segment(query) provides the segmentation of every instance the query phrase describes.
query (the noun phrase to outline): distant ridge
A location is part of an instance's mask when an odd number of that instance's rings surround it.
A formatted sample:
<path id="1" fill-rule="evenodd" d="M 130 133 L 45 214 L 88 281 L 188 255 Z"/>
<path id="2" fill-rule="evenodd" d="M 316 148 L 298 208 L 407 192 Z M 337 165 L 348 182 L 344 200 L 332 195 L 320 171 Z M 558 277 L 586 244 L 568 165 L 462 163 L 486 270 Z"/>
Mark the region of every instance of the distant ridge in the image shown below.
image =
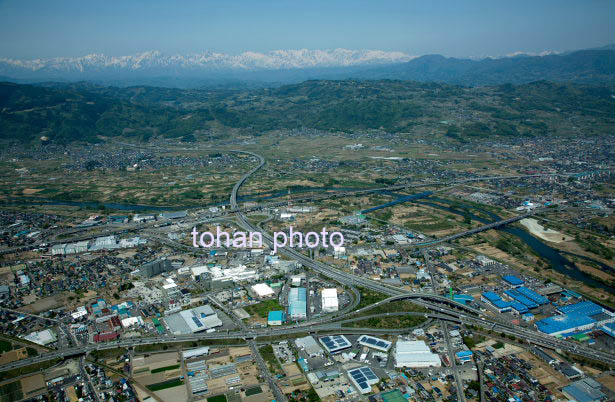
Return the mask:
<path id="1" fill-rule="evenodd" d="M 515 53 L 507 57 L 475 59 L 450 58 L 439 55 L 427 55 L 416 57 L 400 52 L 389 52 L 377 50 L 349 50 L 345 49 L 323 50 L 281 50 L 267 53 L 247 52 L 236 55 L 208 52 L 198 54 L 168 56 L 156 51 L 145 52 L 136 55 L 116 57 L 95 54 L 82 57 L 27 60 L 0 59 L 0 75 L 9 81 L 22 82 L 61 81 L 67 82 L 88 81 L 119 86 L 148 85 L 167 87 L 210 87 L 230 85 L 247 86 L 272 86 L 299 82 L 311 79 L 388 79 L 446 83 L 472 86 L 495 85 L 507 83 L 520 84 L 540 80 L 602 84 L 615 82 L 615 44 L 598 48 L 559 53 L 550 51 L 535 55 Z"/>

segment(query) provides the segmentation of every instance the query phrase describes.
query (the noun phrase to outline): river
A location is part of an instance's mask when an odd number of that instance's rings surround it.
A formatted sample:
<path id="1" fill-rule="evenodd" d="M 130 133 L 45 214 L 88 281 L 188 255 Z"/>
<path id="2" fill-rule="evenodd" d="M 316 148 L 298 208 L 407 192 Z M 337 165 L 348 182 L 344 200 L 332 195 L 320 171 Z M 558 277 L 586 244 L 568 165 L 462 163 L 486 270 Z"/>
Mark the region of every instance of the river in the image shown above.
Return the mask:
<path id="1" fill-rule="evenodd" d="M 523 230 L 517 227 L 509 226 L 496 229 L 513 235 L 521 240 L 526 244 L 539 256 L 550 263 L 551 267 L 556 271 L 588 285 L 606 290 L 611 293 L 615 294 L 615 288 L 597 280 L 578 268 L 575 263 L 564 256 L 564 252 L 558 250 L 548 245 L 538 238 Z M 482 212 L 486 214 L 492 219 L 491 221 L 471 213 L 470 216 L 473 220 L 486 224 L 503 219 L 493 212 L 477 207 L 447 200 L 432 197 L 431 200 L 450 205 L 455 204 L 470 211 L 474 210 Z M 416 203 L 447 211 L 462 216 L 464 215 L 464 211 L 446 206 L 427 201 L 413 201 Z M 573 256 L 584 259 L 599 266 L 606 271 L 613 272 L 613 268 L 599 261 L 584 256 L 571 253 L 565 253 Z"/>

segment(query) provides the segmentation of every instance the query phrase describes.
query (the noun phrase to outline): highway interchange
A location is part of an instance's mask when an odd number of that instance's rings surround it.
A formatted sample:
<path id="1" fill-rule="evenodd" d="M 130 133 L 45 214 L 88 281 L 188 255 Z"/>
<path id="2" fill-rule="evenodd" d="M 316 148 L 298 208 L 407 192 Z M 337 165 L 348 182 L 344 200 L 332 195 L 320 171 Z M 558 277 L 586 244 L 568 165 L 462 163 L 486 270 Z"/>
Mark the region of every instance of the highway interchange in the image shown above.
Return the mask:
<path id="1" fill-rule="evenodd" d="M 91 344 L 54 350 L 35 357 L 14 362 L 0 367 L 1 372 L 45 361 L 82 355 L 97 350 L 161 343 L 171 343 L 242 338 L 249 343 L 265 376 L 278 400 L 285 401 L 285 397 L 271 378 L 256 348 L 256 341 L 260 337 L 290 336 L 294 334 L 333 332 L 340 334 L 363 333 L 401 333 L 405 330 L 377 330 L 366 328 L 341 328 L 341 322 L 367 318 L 355 316 L 364 311 L 384 304 L 401 300 L 410 300 L 428 309 L 431 313 L 394 313 L 423 315 L 441 323 L 446 334 L 446 322 L 475 326 L 516 337 L 530 344 L 541 346 L 546 348 L 569 352 L 615 366 L 615 356 L 574 343 L 514 325 L 507 320 L 487 315 L 480 311 L 456 302 L 444 296 L 425 292 L 411 292 L 339 270 L 328 265 L 310 258 L 299 251 L 288 247 L 278 247 L 279 253 L 298 261 L 304 266 L 325 277 L 335 281 L 352 290 L 355 295 L 355 302 L 348 308 L 332 317 L 326 317 L 291 326 L 276 329 L 268 328 L 251 329 L 241 325 L 239 331 L 196 334 L 181 336 L 166 335 L 125 339 L 99 344 Z M 243 209 L 238 206 L 238 193 L 240 188 L 251 176 L 265 165 L 265 159 L 254 152 L 234 150 L 230 152 L 244 154 L 256 159 L 258 163 L 235 183 L 230 196 L 230 210 L 208 216 L 206 221 L 233 216 L 240 227 L 248 231 L 261 232 L 265 244 L 272 246 L 273 242 L 270 234 L 248 220 L 246 213 L 263 209 L 265 206 Z M 357 286 L 387 295 L 387 299 L 355 311 L 359 294 Z M 328 198 L 352 195 L 358 195 L 368 192 L 408 188 L 412 185 L 399 185 L 384 188 L 325 194 L 318 198 Z M 532 215 L 528 213 L 479 228 L 485 230 L 509 223 Z M 116 233 L 140 228 L 145 229 L 152 225 L 144 224 L 128 228 L 124 225 L 112 228 L 107 233 Z M 444 238 L 438 241 L 424 244 L 426 247 L 479 231 L 474 229 L 469 231 Z M 457 375 L 455 376 L 459 395 L 463 399 L 463 389 Z M 525 175 L 523 176 L 506 176 L 505 178 L 535 177 L 540 175 Z M 454 357 L 449 343 L 449 354 L 454 368 Z M 496 179 L 505 177 L 482 178 L 482 180 Z M 468 179 L 463 182 L 476 181 L 480 179 Z M 89 237 L 80 235 L 81 240 Z"/>

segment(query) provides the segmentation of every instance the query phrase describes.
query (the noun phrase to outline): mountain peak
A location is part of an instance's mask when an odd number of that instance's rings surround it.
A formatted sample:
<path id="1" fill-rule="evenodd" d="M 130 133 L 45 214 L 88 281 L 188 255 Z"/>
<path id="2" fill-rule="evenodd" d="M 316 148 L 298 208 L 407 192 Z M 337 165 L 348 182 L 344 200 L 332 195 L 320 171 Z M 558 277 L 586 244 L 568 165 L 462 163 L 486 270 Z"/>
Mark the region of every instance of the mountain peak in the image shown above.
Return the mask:
<path id="1" fill-rule="evenodd" d="M 0 73 L 19 77 L 34 72 L 61 75 L 77 72 L 85 73 L 118 72 L 152 72 L 159 73 L 168 70 L 186 69 L 203 72 L 221 70 L 255 71 L 262 70 L 280 70 L 310 68 L 343 67 L 366 65 L 379 65 L 403 62 L 411 60 L 411 56 L 402 52 L 394 52 L 378 50 L 352 50 L 340 48 L 336 49 L 316 50 L 302 49 L 276 50 L 264 53 L 248 51 L 235 55 L 205 51 L 201 53 L 166 55 L 157 50 L 151 50 L 128 56 L 111 56 L 95 53 L 80 57 L 70 57 L 32 60 L 0 59 Z"/>

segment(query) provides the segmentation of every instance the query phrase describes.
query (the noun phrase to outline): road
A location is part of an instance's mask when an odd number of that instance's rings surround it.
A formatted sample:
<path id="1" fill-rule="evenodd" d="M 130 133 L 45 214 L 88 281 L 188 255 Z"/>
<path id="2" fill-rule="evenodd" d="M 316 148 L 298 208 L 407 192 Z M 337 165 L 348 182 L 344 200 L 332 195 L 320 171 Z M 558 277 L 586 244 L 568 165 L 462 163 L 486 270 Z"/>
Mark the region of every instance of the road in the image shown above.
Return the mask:
<path id="1" fill-rule="evenodd" d="M 524 214 L 509 218 L 494 222 L 472 229 L 454 234 L 435 240 L 426 241 L 422 242 L 413 243 L 408 247 L 427 246 L 431 246 L 452 241 L 452 240 L 492 229 L 512 223 L 532 216 L 539 212 L 542 212 L 543 209 L 537 208 Z"/>
<path id="2" fill-rule="evenodd" d="M 456 315 L 466 324 L 476 325 L 505 333 L 551 349 L 559 349 L 571 352 L 610 364 L 615 366 L 615 357 L 611 354 L 599 351 L 545 334 L 515 326 L 507 320 L 489 316 L 478 310 L 470 308 L 443 296 L 421 293 L 411 293 L 404 290 L 345 272 L 316 261 L 289 247 L 277 247 L 280 253 L 290 258 L 295 259 L 307 267 L 329 278 L 344 284 L 352 286 L 357 285 L 392 296 L 398 296 L 402 299 L 407 298 L 413 299 L 418 303 L 434 311 Z M 257 159 L 258 165 L 241 177 L 233 188 L 230 197 L 231 208 L 235 210 L 239 225 L 248 231 L 261 232 L 264 242 L 272 248 L 273 243 L 271 235 L 265 231 L 260 229 L 249 221 L 242 212 L 237 203 L 237 194 L 241 186 L 254 173 L 264 166 L 265 162 L 264 157 L 248 151 L 244 152 Z M 543 175 L 526 175 L 522 176 L 508 176 L 505 178 L 538 177 Z M 465 182 L 476 181 L 473 179 L 469 179 Z"/>
<path id="3" fill-rule="evenodd" d="M 96 402 L 101 402 L 100 396 L 97 390 L 95 385 L 93 383 L 90 375 L 85 367 L 85 356 L 81 356 L 79 360 L 79 367 L 81 374 L 82 379 L 86 380 L 87 385 L 90 390 L 90 392 L 94 395 Z"/>
<path id="4" fill-rule="evenodd" d="M 272 377 L 270 371 L 259 350 L 255 340 L 252 338 L 247 340 L 249 346 L 257 364 L 259 367 L 260 371 L 266 380 L 277 401 L 283 402 L 287 402 L 288 400 L 277 383 Z M 226 313 L 238 326 L 243 331 L 248 331 L 248 329 L 243 321 L 237 318 L 231 310 L 217 301 L 213 296 L 207 295 L 208 299 L 220 309 Z"/>
<path id="5" fill-rule="evenodd" d="M 460 378 L 456 363 L 454 351 L 451 343 L 450 336 L 446 322 L 439 320 L 438 321 L 441 327 L 447 348 L 447 352 L 454 378 L 457 391 L 457 396 L 459 401 L 464 402 L 466 401 L 463 384 Z M 422 253 L 427 269 L 430 275 L 432 290 L 436 294 L 438 285 L 435 278 L 434 269 L 428 252 L 425 248 Z"/>
<path id="6" fill-rule="evenodd" d="M 353 289 L 356 285 L 388 295 L 389 298 L 372 306 L 393 302 L 399 300 L 410 299 L 433 312 L 426 315 L 431 318 L 478 326 L 504 333 L 543 347 L 571 352 L 615 366 L 615 358 L 612 354 L 599 351 L 531 330 L 515 326 L 503 319 L 486 315 L 480 311 L 455 302 L 446 297 L 431 293 L 408 292 L 404 290 L 345 272 L 316 261 L 289 247 L 278 248 L 280 253 L 299 262 L 318 273 Z M 170 343 L 210 339 L 234 339 L 241 338 L 252 341 L 261 336 L 267 337 L 297 334 L 308 331 L 321 331 L 334 330 L 338 333 L 378 333 L 383 330 L 393 334 L 401 331 L 386 330 L 339 328 L 339 323 L 329 323 L 314 327 L 314 322 L 308 322 L 292 327 L 273 330 L 269 328 L 228 333 L 195 334 L 180 337 L 176 336 L 151 337 L 121 340 L 104 344 L 94 344 L 57 350 L 31 358 L 18 361 L 0 367 L 0 372 L 52 359 L 79 356 L 90 351 L 165 342 Z M 237 193 L 246 180 L 266 163 L 263 157 L 252 152 L 235 150 L 231 152 L 247 154 L 257 159 L 258 165 L 242 176 L 233 188 L 230 198 L 231 207 L 240 226 L 247 230 L 261 232 L 265 243 L 271 246 L 274 242 L 268 233 L 249 222 L 237 203 Z M 545 175 L 524 175 L 515 176 L 469 179 L 460 182 L 507 178 L 540 177 Z M 335 318 L 342 319 L 354 313 L 350 311 Z M 409 186 L 392 186 L 402 188 Z"/>

